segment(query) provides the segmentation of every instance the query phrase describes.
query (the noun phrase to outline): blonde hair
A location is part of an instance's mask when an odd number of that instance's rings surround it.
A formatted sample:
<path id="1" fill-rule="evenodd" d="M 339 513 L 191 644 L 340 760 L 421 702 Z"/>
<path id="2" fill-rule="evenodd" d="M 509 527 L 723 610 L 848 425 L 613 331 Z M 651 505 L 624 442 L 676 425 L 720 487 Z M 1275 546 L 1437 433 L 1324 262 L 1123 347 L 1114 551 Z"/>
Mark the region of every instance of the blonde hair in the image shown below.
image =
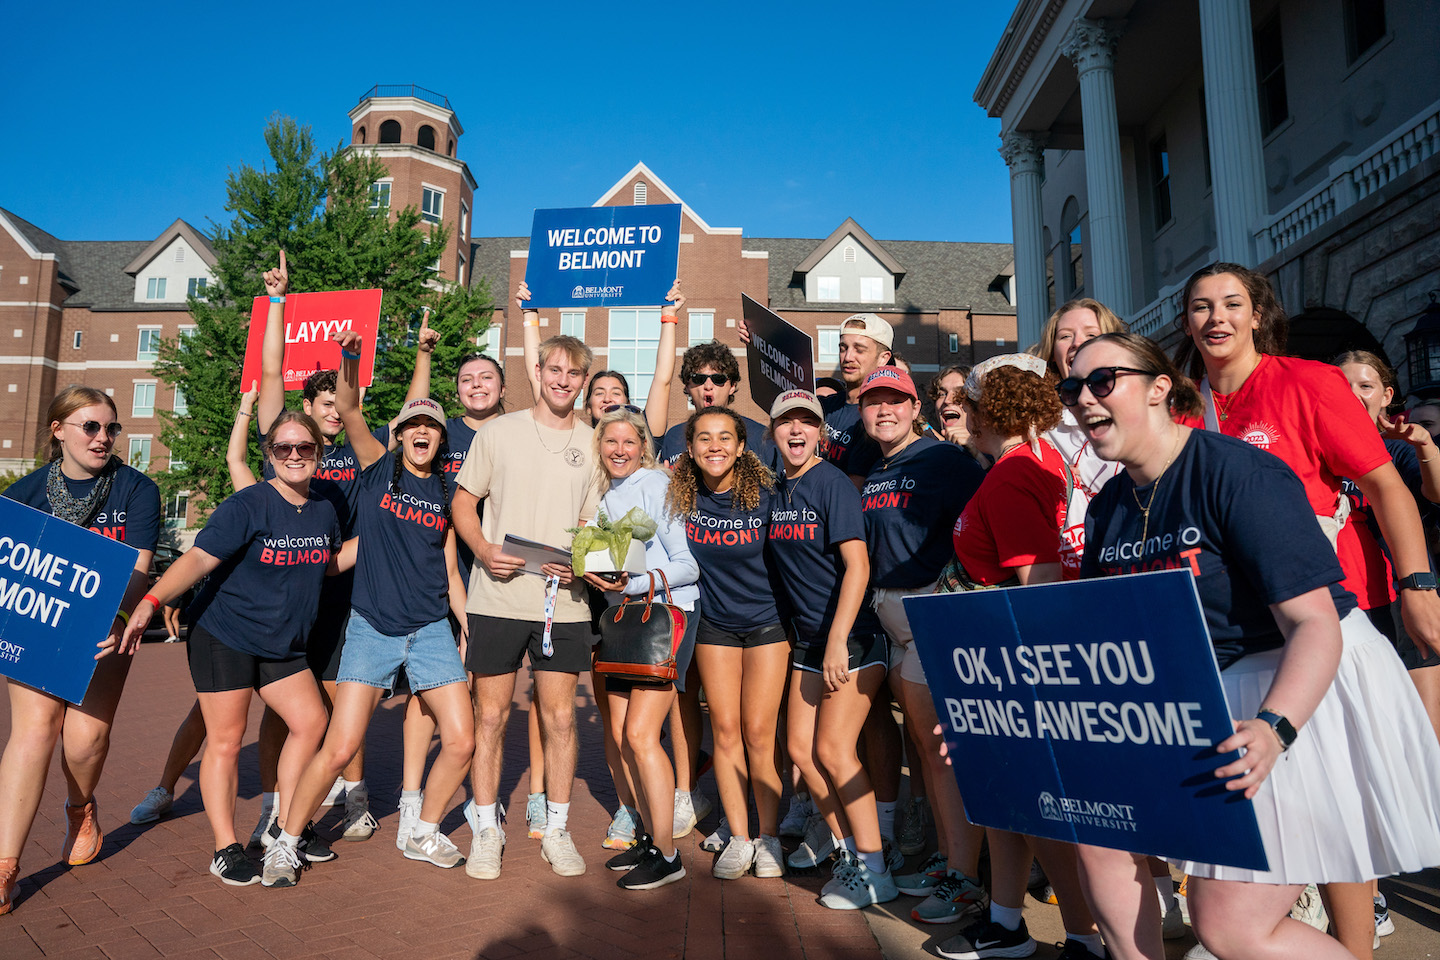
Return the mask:
<path id="1" fill-rule="evenodd" d="M 538 353 L 539 361 L 542 366 L 547 362 L 552 353 L 558 350 L 564 351 L 569 359 L 581 368 L 582 372 L 588 373 L 594 358 L 592 350 L 579 339 L 568 335 L 558 335 L 547 339 L 540 344 Z"/>
<path id="2" fill-rule="evenodd" d="M 64 423 L 74 412 L 89 406 L 102 404 L 109 407 L 114 418 L 118 419 L 118 411 L 112 397 L 100 390 L 89 386 L 75 385 L 63 390 L 54 397 L 49 406 L 46 419 L 49 442 L 47 459 L 52 461 L 62 457 L 62 442 L 53 436 L 55 423 Z"/>
<path id="3" fill-rule="evenodd" d="M 1128 332 L 1128 326 L 1119 316 L 1098 300 L 1086 297 L 1073 299 L 1062 304 L 1051 314 L 1042 331 L 1040 339 L 1030 352 L 1044 360 L 1052 373 L 1058 377 L 1062 373 L 1054 363 L 1053 356 L 1060 318 L 1065 314 L 1075 309 L 1088 309 L 1096 316 L 1101 334 Z"/>
<path id="4" fill-rule="evenodd" d="M 608 486 L 609 476 L 603 465 L 603 459 L 601 455 L 601 445 L 604 433 L 609 426 L 616 423 L 625 423 L 634 429 L 641 442 L 641 469 L 658 468 L 658 462 L 654 454 L 654 443 L 644 416 L 629 409 L 625 406 L 621 406 L 604 414 L 594 425 L 592 444 L 592 450 L 597 465 L 596 478 L 597 485 L 603 490 Z"/>

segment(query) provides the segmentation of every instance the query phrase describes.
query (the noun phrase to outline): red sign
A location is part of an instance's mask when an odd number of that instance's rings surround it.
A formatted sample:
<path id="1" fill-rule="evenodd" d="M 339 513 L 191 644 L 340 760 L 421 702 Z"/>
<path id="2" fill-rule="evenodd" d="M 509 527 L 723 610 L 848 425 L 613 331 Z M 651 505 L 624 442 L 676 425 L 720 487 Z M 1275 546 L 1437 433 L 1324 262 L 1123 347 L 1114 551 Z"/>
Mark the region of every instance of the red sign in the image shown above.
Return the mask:
<path id="1" fill-rule="evenodd" d="M 284 385 L 287 390 L 300 390 L 309 376 L 319 370 L 337 369 L 341 361 L 339 345 L 331 339 L 339 331 L 353 329 L 362 335 L 359 386 L 370 386 L 373 378 L 382 289 L 289 294 L 285 304 L 285 352 L 283 364 Z M 260 379 L 261 351 L 270 303 L 267 296 L 254 298 L 241 382 L 244 389 Z"/>

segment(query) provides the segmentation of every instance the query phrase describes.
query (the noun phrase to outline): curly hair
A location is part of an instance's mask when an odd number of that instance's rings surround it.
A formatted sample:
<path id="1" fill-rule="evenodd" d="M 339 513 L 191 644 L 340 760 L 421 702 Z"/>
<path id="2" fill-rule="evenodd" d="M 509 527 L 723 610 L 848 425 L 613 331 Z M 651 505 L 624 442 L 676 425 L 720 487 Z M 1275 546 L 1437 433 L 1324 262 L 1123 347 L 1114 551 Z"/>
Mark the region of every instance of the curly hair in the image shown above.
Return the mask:
<path id="1" fill-rule="evenodd" d="M 1172 384 L 1168 402 L 1171 416 L 1175 418 L 1186 417 L 1196 418 L 1203 415 L 1203 403 L 1195 384 L 1161 348 L 1156 342 L 1146 337 L 1128 332 L 1103 334 L 1086 342 L 1080 347 L 1081 352 L 1095 344 L 1114 343 L 1129 353 L 1136 369 L 1148 371 L 1153 376 L 1166 375 Z"/>
<path id="2" fill-rule="evenodd" d="M 1193 379 L 1198 379 L 1205 374 L 1203 358 L 1191 337 L 1188 306 L 1195 286 L 1201 279 L 1229 274 L 1235 276 L 1245 287 L 1253 308 L 1260 316 L 1259 326 L 1254 333 L 1254 347 L 1260 354 L 1281 355 L 1285 352 L 1288 335 L 1288 318 L 1275 293 L 1273 286 L 1265 275 L 1235 263 L 1217 262 L 1197 270 L 1186 282 L 1181 302 L 1181 313 L 1174 323 L 1183 336 L 1175 358 L 1176 364 Z"/>
<path id="3" fill-rule="evenodd" d="M 1051 314 L 1042 331 L 1038 342 L 1028 352 L 1045 360 L 1050 371 L 1058 376 L 1060 372 L 1053 359 L 1059 321 L 1064 314 L 1077 309 L 1089 309 L 1095 316 L 1101 333 L 1128 332 L 1128 325 L 1109 308 L 1094 298 L 1077 298 L 1066 302 L 1060 306 Z"/>
<path id="4" fill-rule="evenodd" d="M 113 398 L 97 388 L 80 385 L 73 385 L 64 389 L 55 395 L 48 408 L 45 420 L 47 427 L 42 431 L 41 440 L 42 446 L 48 437 L 48 460 L 55 460 L 62 456 L 62 443 L 53 434 L 55 424 L 64 422 L 76 411 L 88 406 L 97 405 L 109 406 L 113 418 L 118 419 L 118 411 Z"/>
<path id="5" fill-rule="evenodd" d="M 687 388 L 690 384 L 690 377 L 703 367 L 710 366 L 728 378 L 731 383 L 738 385 L 741 381 L 741 374 L 738 362 L 729 347 L 716 340 L 689 347 L 683 355 L 680 373 L 681 380 Z"/>
<path id="6" fill-rule="evenodd" d="M 304 400 L 313 403 L 321 392 L 337 393 L 337 371 L 333 369 L 317 371 L 309 376 L 304 383 L 302 396 Z"/>
<path id="7" fill-rule="evenodd" d="M 732 470 L 732 509 L 750 511 L 759 507 L 761 487 L 772 491 L 775 486 L 774 474 L 747 446 L 744 420 L 739 414 L 726 407 L 712 407 L 692 413 L 685 426 L 686 451 L 676 460 L 666 499 L 667 512 L 674 517 L 687 517 L 695 511 L 698 488 L 704 481 L 700 470 L 689 453 L 689 447 L 693 444 L 697 420 L 707 416 L 725 416 L 731 420 L 737 440 L 746 447 L 739 456 Z"/>
<path id="8" fill-rule="evenodd" d="M 978 401 L 968 401 L 986 430 L 1005 437 L 1026 437 L 1037 436 L 1057 426 L 1061 422 L 1062 406 L 1055 388 L 1056 379 L 1048 374 L 1043 379 L 1028 371 L 1011 366 L 1000 366 L 985 375 Z"/>
<path id="9" fill-rule="evenodd" d="M 604 469 L 601 448 L 602 439 L 608 427 L 615 423 L 626 423 L 635 431 L 641 442 L 641 469 L 656 468 L 658 463 L 654 454 L 654 442 L 649 430 L 645 417 L 622 406 L 603 415 L 594 425 L 592 444 L 592 449 L 595 460 L 602 467 L 595 471 L 597 487 L 602 491 L 608 489 L 609 477 L 608 472 Z"/>
<path id="10" fill-rule="evenodd" d="M 449 454 L 448 433 L 443 424 L 438 424 L 441 435 L 441 440 L 431 461 L 431 476 L 440 478 L 442 512 L 448 528 L 451 521 L 450 496 L 447 484 L 444 479 L 442 467 Z M 390 492 L 397 497 L 400 493 L 400 480 L 404 466 L 403 443 L 395 452 L 393 473 L 390 484 Z M 396 431 L 397 437 L 407 428 L 430 419 L 429 417 L 419 417 L 407 422 Z"/>

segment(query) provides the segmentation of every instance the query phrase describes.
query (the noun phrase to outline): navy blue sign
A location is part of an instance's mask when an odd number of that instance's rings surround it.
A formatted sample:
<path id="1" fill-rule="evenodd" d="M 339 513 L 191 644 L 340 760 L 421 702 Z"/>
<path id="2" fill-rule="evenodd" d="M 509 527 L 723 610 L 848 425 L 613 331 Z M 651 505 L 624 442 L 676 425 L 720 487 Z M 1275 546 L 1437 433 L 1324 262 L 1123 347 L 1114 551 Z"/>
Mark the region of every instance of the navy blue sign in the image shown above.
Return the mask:
<path id="1" fill-rule="evenodd" d="M 1212 772 L 1238 755 L 1219 756 L 1213 747 L 1234 732 L 1190 571 L 1172 570 L 1066 583 L 908 598 L 904 602 L 969 817 L 974 823 L 1033 835 L 1168 857 L 1261 870 L 1269 869 L 1252 805 L 1239 791 L 1227 791 Z"/>
<path id="2" fill-rule="evenodd" d="M 742 294 L 743 315 L 751 337 L 747 352 L 747 367 L 752 398 L 764 410 L 768 411 L 778 396 L 787 391 L 796 389 L 814 392 L 814 382 L 812 352 L 814 343 L 810 337 L 747 295 Z"/>
<path id="3" fill-rule="evenodd" d="M 0 621 L 0 674 L 76 704 L 82 703 L 94 670 L 97 645 L 105 638 L 122 601 L 138 556 L 137 549 L 11 500 L 0 497 Z"/>
<path id="4" fill-rule="evenodd" d="M 539 308 L 570 308 L 662 305 L 677 275 L 681 214 L 680 204 L 617 206 L 535 210 L 525 280 L 531 292 L 530 305 Z"/>

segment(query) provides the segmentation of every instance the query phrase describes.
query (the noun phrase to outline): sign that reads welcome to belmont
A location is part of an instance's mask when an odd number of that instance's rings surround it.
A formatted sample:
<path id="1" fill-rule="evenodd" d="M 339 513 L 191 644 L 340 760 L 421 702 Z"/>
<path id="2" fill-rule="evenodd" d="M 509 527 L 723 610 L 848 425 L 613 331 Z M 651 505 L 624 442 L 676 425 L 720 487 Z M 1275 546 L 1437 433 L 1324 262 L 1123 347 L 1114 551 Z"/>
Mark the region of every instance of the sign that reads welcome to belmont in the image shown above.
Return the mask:
<path id="1" fill-rule="evenodd" d="M 768 410 L 782 393 L 791 390 L 815 391 L 812 360 L 813 343 L 810 337 L 747 295 L 742 294 L 743 315 L 751 337 L 747 352 L 747 364 L 752 398 L 762 410 Z"/>
<path id="2" fill-rule="evenodd" d="M 676 276 L 680 240 L 681 204 L 543 209 L 535 210 L 525 276 L 531 295 L 529 305 L 536 308 L 662 306 Z"/>
<path id="3" fill-rule="evenodd" d="M 1212 774 L 1237 755 L 1219 756 L 1213 747 L 1234 731 L 1190 571 L 1174 570 L 1066 583 L 906 598 L 904 603 L 970 819 L 977 824 L 1055 839 L 1264 871 L 1268 866 L 1251 803 Z"/>
<path id="4" fill-rule="evenodd" d="M 317 371 L 338 368 L 341 359 L 339 346 L 331 338 L 342 330 L 354 330 L 362 334 L 359 386 L 369 386 L 373 380 L 377 334 L 383 291 L 378 289 L 363 290 L 289 294 L 285 304 L 285 352 L 282 369 L 286 390 L 302 389 L 306 379 Z M 267 296 L 254 298 L 242 375 L 242 389 L 247 389 L 260 378 L 262 347 L 270 303 Z"/>
<path id="5" fill-rule="evenodd" d="M 8 499 L 0 498 L 0 619 L 0 674 L 78 705 L 83 699 L 94 670 L 96 648 L 109 632 L 135 566 L 137 549 Z"/>

